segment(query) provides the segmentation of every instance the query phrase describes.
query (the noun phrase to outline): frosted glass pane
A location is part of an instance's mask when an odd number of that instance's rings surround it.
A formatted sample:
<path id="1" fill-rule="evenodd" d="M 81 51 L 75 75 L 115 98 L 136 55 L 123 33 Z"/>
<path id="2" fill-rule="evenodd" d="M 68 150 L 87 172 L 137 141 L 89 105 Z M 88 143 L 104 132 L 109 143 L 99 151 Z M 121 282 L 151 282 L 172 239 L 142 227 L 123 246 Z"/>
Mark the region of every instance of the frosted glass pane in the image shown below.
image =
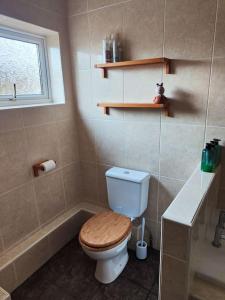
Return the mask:
<path id="1" fill-rule="evenodd" d="M 0 37 L 0 96 L 5 95 L 11 96 L 13 93 L 13 84 L 16 83 L 17 91 L 17 95 L 42 94 L 42 91 L 40 79 L 40 69 L 39 64 L 38 45 L 36 44 Z"/>

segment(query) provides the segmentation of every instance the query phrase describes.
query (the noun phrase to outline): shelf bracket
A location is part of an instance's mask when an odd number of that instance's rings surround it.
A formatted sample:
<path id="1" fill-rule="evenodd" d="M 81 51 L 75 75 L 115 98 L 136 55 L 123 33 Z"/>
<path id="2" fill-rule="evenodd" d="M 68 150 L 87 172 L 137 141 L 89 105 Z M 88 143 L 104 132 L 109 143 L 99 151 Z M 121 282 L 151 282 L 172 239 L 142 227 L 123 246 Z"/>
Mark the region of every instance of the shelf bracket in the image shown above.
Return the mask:
<path id="1" fill-rule="evenodd" d="M 102 68 L 102 77 L 104 78 L 108 78 L 108 72 L 107 68 Z"/>
<path id="2" fill-rule="evenodd" d="M 109 107 L 104 107 L 104 114 L 106 115 L 110 115 L 110 111 Z"/>
<path id="3" fill-rule="evenodd" d="M 170 62 L 169 60 L 165 62 L 164 65 L 164 73 L 166 74 L 170 74 L 171 71 Z"/>

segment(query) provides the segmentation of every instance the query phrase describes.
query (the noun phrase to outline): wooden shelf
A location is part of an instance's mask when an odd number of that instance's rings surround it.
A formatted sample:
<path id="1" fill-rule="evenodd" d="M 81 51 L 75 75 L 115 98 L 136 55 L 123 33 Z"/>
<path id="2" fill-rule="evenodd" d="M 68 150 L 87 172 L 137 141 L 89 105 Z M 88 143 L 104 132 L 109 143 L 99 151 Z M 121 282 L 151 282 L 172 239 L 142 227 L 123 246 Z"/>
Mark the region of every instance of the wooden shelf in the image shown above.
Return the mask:
<path id="1" fill-rule="evenodd" d="M 110 114 L 110 108 L 119 108 L 117 109 L 124 108 L 132 108 L 139 109 L 137 108 L 144 109 L 164 109 L 165 111 L 165 115 L 168 116 L 169 116 L 169 103 L 165 104 L 161 104 L 145 103 L 113 103 L 108 102 L 106 103 L 98 103 L 97 105 L 98 107 L 102 107 L 104 109 L 104 113 L 108 115 Z"/>
<path id="2" fill-rule="evenodd" d="M 113 63 L 97 64 L 96 63 L 95 68 L 99 68 L 102 69 L 103 78 L 107 78 L 108 76 L 108 69 L 118 68 L 129 67 L 139 66 L 143 65 L 156 64 L 163 64 L 164 66 L 164 70 L 165 74 L 169 74 L 170 72 L 170 59 L 162 57 L 163 58 L 156 58 L 146 59 L 127 61 L 117 62 Z"/>

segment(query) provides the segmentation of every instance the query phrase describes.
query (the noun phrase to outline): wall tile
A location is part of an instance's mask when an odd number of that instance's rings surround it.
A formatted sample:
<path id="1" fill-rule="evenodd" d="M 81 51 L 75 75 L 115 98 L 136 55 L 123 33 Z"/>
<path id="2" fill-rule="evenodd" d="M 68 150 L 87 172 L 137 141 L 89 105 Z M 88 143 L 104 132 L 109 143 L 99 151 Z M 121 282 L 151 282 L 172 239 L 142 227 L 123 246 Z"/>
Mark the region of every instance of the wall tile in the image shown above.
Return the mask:
<path id="1" fill-rule="evenodd" d="M 163 255 L 162 260 L 162 280 L 163 284 L 161 287 L 161 300 L 176 300 L 174 299 L 185 300 L 186 298 L 187 287 L 186 280 L 187 282 L 188 265 L 187 263 L 177 260 L 166 255 Z"/>
<path id="2" fill-rule="evenodd" d="M 160 176 L 170 177 L 182 180 L 187 180 L 193 171 L 197 166 L 201 159 L 201 153 L 203 146 L 204 127 L 202 126 L 181 125 L 175 124 L 162 123 L 161 134 L 161 143 L 160 166 Z"/>
<path id="3" fill-rule="evenodd" d="M 36 229 L 37 229 L 38 225 L 38 220 L 35 205 L 35 198 L 33 188 L 31 184 L 28 184 L 23 186 L 8 193 L 0 198 L 0 204 L 1 208 L 0 213 L 0 226 L 4 243 L 6 249 L 20 240 Z"/>
<path id="4" fill-rule="evenodd" d="M 83 13 L 87 11 L 87 4 L 88 0 L 68 0 L 68 15 L 71 16 L 76 14 Z"/>
<path id="5" fill-rule="evenodd" d="M 212 0 L 207 1 L 201 0 L 182 0 L 184 1 L 175 0 L 173 1 L 167 1 L 165 15 L 166 15 L 165 30 L 165 46 L 164 53 L 165 57 L 180 59 L 190 59 L 209 58 L 211 57 L 213 40 L 214 29 L 216 13 L 216 1 Z"/>
<path id="6" fill-rule="evenodd" d="M 96 121 L 95 130 L 96 130 L 95 135 L 97 160 L 99 163 L 119 166 L 123 166 L 125 159 L 125 152 L 124 141 L 125 137 L 124 128 L 124 123 L 119 121 Z"/>
<path id="7" fill-rule="evenodd" d="M 34 125 L 40 125 L 48 123 L 53 122 L 55 118 L 53 117 L 55 116 L 54 111 L 51 106 L 49 107 L 45 107 L 47 106 L 43 107 L 27 108 L 22 110 L 23 114 L 23 116 L 24 126 L 26 127 Z"/>
<path id="8" fill-rule="evenodd" d="M 61 176 L 61 171 L 57 171 L 52 173 L 45 176 L 40 177 L 35 180 L 35 186 L 36 198 L 39 216 L 41 224 L 43 224 L 49 221 L 65 210 L 65 199 L 62 179 Z"/>
<path id="9" fill-rule="evenodd" d="M 220 189 L 218 193 L 218 208 L 221 209 L 225 210 L 225 189 Z"/>
<path id="10" fill-rule="evenodd" d="M 178 193 L 181 189 L 185 183 L 185 181 L 176 180 L 168 178 L 161 177 L 160 179 L 159 188 L 158 211 L 158 219 L 159 223 L 161 221 L 161 217 L 171 203 L 175 198 Z"/>
<path id="11" fill-rule="evenodd" d="M 47 237 L 40 241 L 29 250 L 19 257 L 17 259 L 15 262 L 15 265 L 17 277 L 17 284 L 20 285 L 44 264 L 50 257 L 50 251 L 48 238 Z"/>
<path id="12" fill-rule="evenodd" d="M 160 250 L 160 224 L 156 222 L 152 221 L 147 218 L 146 219 L 146 226 L 152 240 L 151 242 L 154 249 Z"/>
<path id="13" fill-rule="evenodd" d="M 29 152 L 28 155 L 30 164 L 32 165 L 40 161 L 48 159 L 52 159 L 56 161 L 58 168 L 60 165 L 60 158 L 58 149 L 57 128 L 56 124 L 48 124 L 50 125 L 46 125 L 35 127 L 30 127 L 26 129 L 26 133 L 27 135 Z"/>
<path id="14" fill-rule="evenodd" d="M 77 140 L 78 142 L 77 130 L 76 125 L 74 120 L 70 120 L 72 121 L 68 121 L 58 122 L 57 125 L 58 130 L 57 131 L 58 136 L 59 148 L 60 162 L 62 166 L 69 164 L 73 162 L 77 162 L 79 160 L 78 147 Z"/>
<path id="15" fill-rule="evenodd" d="M 143 171 L 149 171 L 150 173 L 157 174 L 159 173 L 159 150 L 160 128 L 159 124 L 152 123 L 146 122 L 137 122 L 135 123 L 130 121 L 124 124 L 125 128 L 125 141 L 124 139 L 125 147 L 125 151 L 126 165 L 128 168 L 135 169 Z"/>
<path id="16" fill-rule="evenodd" d="M 4 249 L 3 244 L 3 239 L 1 231 L 0 232 L 0 255 L 1 257 L 1 253 L 2 253 Z"/>
<path id="17" fill-rule="evenodd" d="M 73 164 L 66 167 L 62 170 L 62 174 L 66 198 L 66 206 L 67 208 L 72 207 L 77 204 L 80 200 L 81 194 L 81 182 L 82 184 L 80 168 L 79 162 L 75 164 Z"/>
<path id="18" fill-rule="evenodd" d="M 158 194 L 158 190 L 159 178 L 151 174 L 149 186 L 148 205 L 146 210 L 144 214 L 145 217 L 152 221 L 157 222 L 157 210 Z"/>
<path id="19" fill-rule="evenodd" d="M 50 246 L 51 255 L 54 255 L 56 253 L 73 238 L 76 234 L 77 233 L 75 229 L 72 225 L 73 225 L 71 220 L 70 220 L 66 222 L 58 228 L 52 232 L 51 232 L 49 236 Z"/>
<path id="20" fill-rule="evenodd" d="M 223 91 L 224 87 L 225 73 L 225 58 L 217 58 L 213 60 L 212 71 L 210 90 L 209 100 L 208 117 L 208 125 L 219 126 L 225 126 L 225 121 L 224 116 L 225 112 L 224 101 L 223 93 L 220 91 Z"/>
<path id="21" fill-rule="evenodd" d="M 76 73 L 76 74 L 75 88 L 76 98 L 78 106 L 78 112 L 81 118 L 89 118 L 94 116 L 94 111 L 96 108 L 92 100 L 91 87 L 91 71 L 89 70 L 81 70 Z"/>
<path id="22" fill-rule="evenodd" d="M 55 12 L 63 15 L 65 14 L 65 10 L 66 6 L 65 7 L 65 2 L 61 0 L 30 0 L 26 2 L 28 2 L 37 6 L 43 9 L 46 9 L 50 11 L 48 12 Z"/>
<path id="23" fill-rule="evenodd" d="M 111 7 L 107 7 L 103 9 L 95 11 L 89 14 L 90 33 L 91 53 L 93 55 L 102 55 L 102 40 L 108 35 L 112 33 L 119 34 L 121 38 L 122 36 L 122 28 L 123 14 L 124 6 L 122 5 L 119 5 Z"/>
<path id="24" fill-rule="evenodd" d="M 61 14 L 56 13 L 52 13 L 48 10 L 41 8 L 37 6 L 31 5 L 30 2 L 22 0 L 12 0 L 10 3 L 6 0 L 2 0 L 1 3 L 1 13 L 9 16 L 13 18 L 20 19 L 26 22 L 54 30 L 59 31 L 62 27 L 63 22 L 65 22 L 65 18 L 60 15 Z M 44 0 L 43 0 L 45 2 L 49 2 Z"/>
<path id="25" fill-rule="evenodd" d="M 89 35 L 88 20 L 88 16 L 86 13 L 85 15 L 81 15 L 73 17 L 72 16 L 69 20 L 70 38 L 71 52 L 74 65 L 74 68 L 81 69 L 89 69 L 90 67 L 90 44 Z"/>
<path id="26" fill-rule="evenodd" d="M 165 96 L 171 101 L 171 113 L 174 118 L 169 118 L 166 116 L 162 115 L 163 121 L 175 123 L 205 124 L 206 113 L 208 96 L 208 87 L 210 75 L 210 60 L 201 60 L 195 61 L 191 60 L 187 61 L 183 60 L 172 60 L 172 66 L 173 74 L 168 75 L 164 75 Z"/>
<path id="27" fill-rule="evenodd" d="M 214 48 L 214 56 L 217 57 L 224 57 L 225 55 L 225 39 L 224 35 L 225 19 L 225 3 L 223 0 L 219 0 L 218 3 L 218 11 L 216 27 L 215 45 Z"/>
<path id="28" fill-rule="evenodd" d="M 54 110 L 55 120 L 58 121 L 69 120 L 74 120 L 76 116 L 77 110 L 74 99 L 74 96 L 73 99 L 69 99 L 69 98 L 66 99 L 66 103 L 64 104 L 55 105 L 54 108 L 52 106 L 52 110 Z"/>
<path id="29" fill-rule="evenodd" d="M 8 292 L 10 293 L 16 288 L 17 284 L 17 283 L 14 270 L 12 264 L 11 264 L 4 268 L 5 269 L 0 270 L 0 286 Z"/>
<path id="30" fill-rule="evenodd" d="M 88 10 L 98 9 L 99 8 L 110 5 L 115 4 L 121 2 L 125 1 L 124 0 L 120 1 L 122 0 L 88 0 Z"/>
<path id="31" fill-rule="evenodd" d="M 89 213 L 82 211 L 81 211 L 69 220 L 52 232 L 49 236 L 50 245 L 51 249 L 51 255 L 53 255 L 56 253 L 64 246 L 76 236 L 79 232 L 81 227 L 92 215 Z"/>
<path id="32" fill-rule="evenodd" d="M 0 194 L 7 191 L 30 180 L 31 180 L 31 170 L 29 167 L 27 157 L 28 148 L 27 147 L 25 134 L 23 130 L 17 130 L 13 131 L 9 131 L 5 133 L 0 133 L 0 162 L 1 166 L 0 173 L 0 179 L 1 183 L 0 188 Z"/>
<path id="33" fill-rule="evenodd" d="M 82 182 L 82 186 L 83 196 L 84 201 L 96 203 L 98 194 L 97 189 L 97 169 L 96 164 L 91 163 L 81 162 L 81 178 L 83 178 Z"/>
<path id="34" fill-rule="evenodd" d="M 91 72 L 92 80 L 92 92 L 94 112 L 94 117 L 104 119 L 115 119 L 122 120 L 124 114 L 123 110 L 114 109 L 110 109 L 110 115 L 105 115 L 102 108 L 97 108 L 97 103 L 101 102 L 105 102 L 109 101 L 114 103 L 123 102 L 123 92 L 124 94 L 123 85 L 123 70 L 109 70 L 107 79 L 102 78 L 101 70 L 92 68 L 92 74 Z"/>
<path id="35" fill-rule="evenodd" d="M 85 161 L 94 162 L 96 161 L 95 144 L 95 124 L 93 120 L 89 119 L 80 119 L 78 125 L 79 145 L 79 149 L 80 159 Z"/>
<path id="36" fill-rule="evenodd" d="M 9 130 L 19 129 L 23 127 L 22 110 L 16 109 L 12 109 L 14 110 L 8 110 L 0 111 L 0 132 L 3 132 Z"/>
<path id="37" fill-rule="evenodd" d="M 164 7 L 165 5 L 164 0 L 136 0 L 127 2 L 125 5 L 124 22 L 124 53 L 125 59 L 137 59 L 153 57 L 161 57 L 163 53 L 163 41 L 164 19 Z"/>
<path id="38" fill-rule="evenodd" d="M 98 204 L 101 206 L 109 208 L 107 188 L 106 180 L 106 176 L 105 174 L 107 170 L 111 168 L 111 166 L 105 165 L 97 165 L 97 182 L 98 200 Z"/>
<path id="39" fill-rule="evenodd" d="M 166 254 L 170 255 L 179 259 L 185 260 L 189 260 L 190 253 L 189 252 L 190 235 L 189 228 L 180 224 L 173 222 L 168 221 L 170 220 L 163 220 L 163 253 Z"/>

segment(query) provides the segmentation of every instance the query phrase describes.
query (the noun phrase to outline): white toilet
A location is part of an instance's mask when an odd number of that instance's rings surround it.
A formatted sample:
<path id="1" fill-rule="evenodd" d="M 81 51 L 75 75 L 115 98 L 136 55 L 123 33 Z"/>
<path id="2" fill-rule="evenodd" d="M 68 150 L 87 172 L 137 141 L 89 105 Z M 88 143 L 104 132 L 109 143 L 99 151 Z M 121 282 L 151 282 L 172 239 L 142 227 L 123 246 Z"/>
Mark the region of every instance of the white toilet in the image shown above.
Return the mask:
<path id="1" fill-rule="evenodd" d="M 109 205 L 112 210 L 107 210 L 92 217 L 82 226 L 79 236 L 79 240 L 82 247 L 86 254 L 97 261 L 95 276 L 97 280 L 105 284 L 110 283 L 116 279 L 123 270 L 127 263 L 128 259 L 127 244 L 131 236 L 132 225 L 132 221 L 143 214 L 147 207 L 150 174 L 149 173 L 114 167 L 106 172 L 108 199 Z"/>

